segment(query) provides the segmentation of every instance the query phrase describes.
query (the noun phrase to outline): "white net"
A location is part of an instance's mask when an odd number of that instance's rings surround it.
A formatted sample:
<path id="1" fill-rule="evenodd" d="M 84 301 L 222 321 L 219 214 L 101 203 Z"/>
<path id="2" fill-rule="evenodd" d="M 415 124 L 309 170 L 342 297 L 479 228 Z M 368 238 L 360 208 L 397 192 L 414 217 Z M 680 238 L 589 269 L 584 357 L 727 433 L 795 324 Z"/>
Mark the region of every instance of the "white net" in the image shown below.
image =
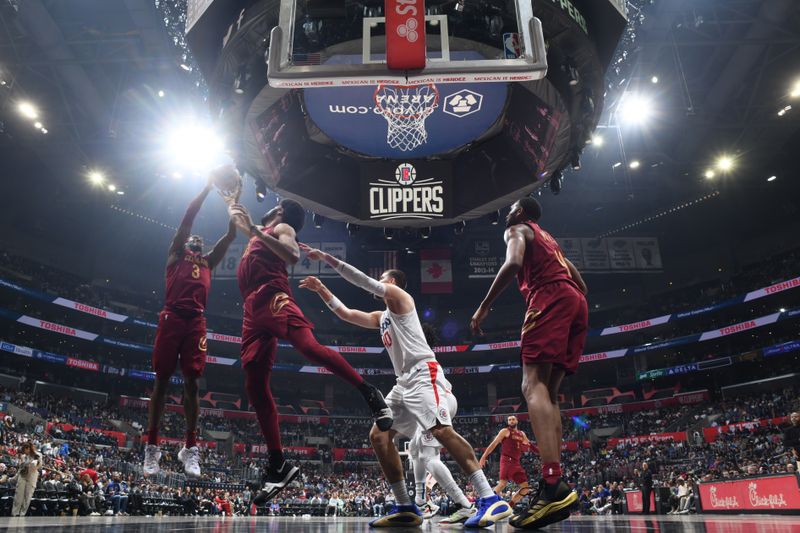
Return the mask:
<path id="1" fill-rule="evenodd" d="M 403 151 L 411 151 L 427 141 L 427 132 L 425 128 L 425 119 L 432 114 L 438 105 L 439 95 L 435 85 L 429 84 L 415 86 L 395 85 L 378 85 L 375 95 L 376 106 L 388 123 L 387 142 L 390 147 Z"/>

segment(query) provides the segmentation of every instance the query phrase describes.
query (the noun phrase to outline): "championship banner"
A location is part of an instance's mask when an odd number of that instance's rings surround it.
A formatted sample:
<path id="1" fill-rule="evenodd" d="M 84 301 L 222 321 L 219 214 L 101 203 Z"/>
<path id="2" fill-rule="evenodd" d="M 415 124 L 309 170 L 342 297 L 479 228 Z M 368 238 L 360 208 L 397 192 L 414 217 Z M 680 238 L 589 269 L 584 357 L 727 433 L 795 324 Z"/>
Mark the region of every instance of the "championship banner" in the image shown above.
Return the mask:
<path id="1" fill-rule="evenodd" d="M 468 258 L 468 278 L 473 279 L 487 278 L 491 279 L 495 277 L 504 261 L 504 247 L 502 242 L 496 239 L 492 240 L 484 239 L 476 239 L 472 241 L 470 248 L 470 254 Z"/>
<path id="2" fill-rule="evenodd" d="M 238 266 L 241 258 L 247 245 L 246 243 L 232 243 L 229 246 L 221 262 L 217 265 L 212 274 L 214 279 L 236 279 L 237 277 Z"/>
<path id="3" fill-rule="evenodd" d="M 658 240 L 654 238 L 632 238 L 637 268 L 641 270 L 660 270 L 663 268 Z"/>
<path id="4" fill-rule="evenodd" d="M 421 282 L 422 294 L 450 294 L 453 290 L 453 279 L 451 255 L 451 250 L 446 248 L 445 249 L 425 250 L 420 251 Z"/>
<path id="5" fill-rule="evenodd" d="M 637 239 L 625 238 L 610 238 L 607 245 L 609 256 L 610 266 L 612 270 L 629 271 L 637 268 L 636 257 L 634 250 L 634 242 Z"/>
<path id="6" fill-rule="evenodd" d="M 584 238 L 580 240 L 583 253 L 583 268 L 586 270 L 610 270 L 610 261 L 606 239 L 590 239 Z"/>
<path id="7" fill-rule="evenodd" d="M 581 244 L 581 240 L 577 238 L 556 238 L 557 241 L 565 257 L 570 260 L 578 270 L 582 270 L 585 268 Z"/>
<path id="8" fill-rule="evenodd" d="M 735 513 L 746 512 L 768 513 L 776 511 L 800 511 L 800 492 L 797 476 L 789 474 L 775 476 L 750 478 L 738 480 L 706 483 L 699 483 L 699 491 L 700 501 L 703 512 L 731 512 Z"/>

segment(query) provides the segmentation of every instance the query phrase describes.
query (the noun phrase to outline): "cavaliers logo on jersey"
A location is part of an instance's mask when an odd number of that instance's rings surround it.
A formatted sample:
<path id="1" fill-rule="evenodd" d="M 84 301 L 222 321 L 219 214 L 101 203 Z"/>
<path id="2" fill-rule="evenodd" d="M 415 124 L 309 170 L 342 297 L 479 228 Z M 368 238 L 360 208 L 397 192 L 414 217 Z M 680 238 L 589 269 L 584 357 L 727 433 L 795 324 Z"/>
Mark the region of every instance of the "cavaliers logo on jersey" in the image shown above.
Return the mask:
<path id="1" fill-rule="evenodd" d="M 206 336 L 202 336 L 199 341 L 198 348 L 201 351 L 207 351 L 207 338 Z"/>
<path id="2" fill-rule="evenodd" d="M 526 314 L 524 319 L 522 328 L 521 332 L 523 335 L 530 330 L 536 325 L 536 321 L 542 313 L 542 311 L 536 308 L 531 308 Z"/>
<path id="3" fill-rule="evenodd" d="M 275 294 L 271 301 L 270 306 L 270 310 L 273 315 L 278 314 L 286 305 L 290 303 L 289 297 L 285 292 L 280 292 Z"/>

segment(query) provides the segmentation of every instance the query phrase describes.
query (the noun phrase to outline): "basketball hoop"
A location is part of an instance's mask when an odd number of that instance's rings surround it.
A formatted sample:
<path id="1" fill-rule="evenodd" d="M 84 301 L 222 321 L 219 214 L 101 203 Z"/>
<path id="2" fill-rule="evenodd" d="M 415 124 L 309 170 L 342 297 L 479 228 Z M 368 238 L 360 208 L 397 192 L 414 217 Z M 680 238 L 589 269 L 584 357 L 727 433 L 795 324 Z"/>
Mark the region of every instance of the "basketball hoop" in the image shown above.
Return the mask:
<path id="1" fill-rule="evenodd" d="M 388 85 L 380 84 L 375 92 L 375 99 L 376 107 L 385 118 L 388 125 L 387 142 L 390 147 L 403 151 L 410 151 L 427 142 L 427 133 L 425 129 L 425 120 L 438 106 L 439 95 L 438 90 L 434 84 L 413 85 Z"/>

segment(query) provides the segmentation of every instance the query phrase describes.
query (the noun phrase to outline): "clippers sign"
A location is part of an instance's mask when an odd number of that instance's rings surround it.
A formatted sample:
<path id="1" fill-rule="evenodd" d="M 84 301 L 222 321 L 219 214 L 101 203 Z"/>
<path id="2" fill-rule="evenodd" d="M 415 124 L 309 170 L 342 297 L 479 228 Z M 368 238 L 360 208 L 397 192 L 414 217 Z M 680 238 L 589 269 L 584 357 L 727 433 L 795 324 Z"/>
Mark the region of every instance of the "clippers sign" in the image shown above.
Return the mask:
<path id="1" fill-rule="evenodd" d="M 701 504 L 704 512 L 749 512 L 800 511 L 800 490 L 797 479 L 794 475 L 780 475 L 771 477 L 753 478 L 725 482 L 711 483 L 700 483 L 699 488 Z"/>
<path id="2" fill-rule="evenodd" d="M 437 219 L 450 217 L 451 189 L 451 168 L 448 163 L 438 162 L 428 162 L 408 163 L 404 162 L 398 165 L 391 163 L 376 163 L 362 166 L 362 186 L 363 190 L 362 201 L 365 211 L 362 215 L 363 219 L 387 221 L 415 219 Z"/>

